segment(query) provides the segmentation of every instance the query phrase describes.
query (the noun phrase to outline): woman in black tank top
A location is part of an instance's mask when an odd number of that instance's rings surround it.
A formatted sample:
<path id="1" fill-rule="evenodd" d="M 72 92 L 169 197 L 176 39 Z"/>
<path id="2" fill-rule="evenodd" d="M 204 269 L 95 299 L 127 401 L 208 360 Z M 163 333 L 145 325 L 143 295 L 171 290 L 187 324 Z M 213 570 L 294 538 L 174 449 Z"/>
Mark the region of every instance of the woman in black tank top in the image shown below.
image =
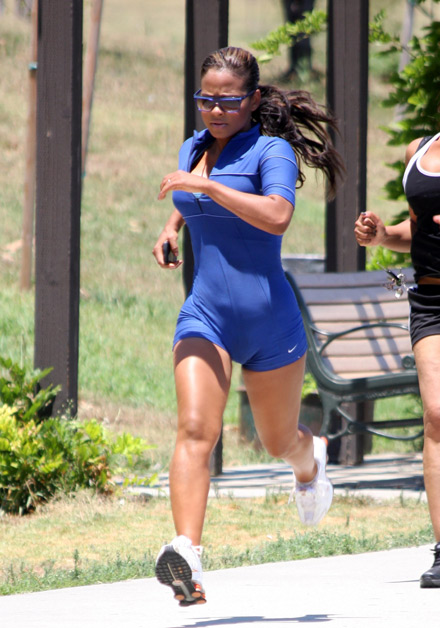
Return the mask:
<path id="1" fill-rule="evenodd" d="M 409 218 L 396 225 L 386 227 L 379 216 L 369 211 L 361 214 L 355 224 L 355 237 L 360 246 L 380 245 L 398 252 L 410 252 L 415 272 L 416 286 L 408 292 L 411 309 L 410 316 L 410 332 L 418 373 L 420 389 L 424 410 L 424 450 L 423 454 L 425 486 L 436 544 L 434 549 L 435 557 L 433 566 L 421 576 L 420 587 L 440 587 L 440 395 L 439 391 L 440 377 L 440 132 L 434 136 L 415 140 L 406 149 L 406 167 L 403 184 L 409 207 Z"/>

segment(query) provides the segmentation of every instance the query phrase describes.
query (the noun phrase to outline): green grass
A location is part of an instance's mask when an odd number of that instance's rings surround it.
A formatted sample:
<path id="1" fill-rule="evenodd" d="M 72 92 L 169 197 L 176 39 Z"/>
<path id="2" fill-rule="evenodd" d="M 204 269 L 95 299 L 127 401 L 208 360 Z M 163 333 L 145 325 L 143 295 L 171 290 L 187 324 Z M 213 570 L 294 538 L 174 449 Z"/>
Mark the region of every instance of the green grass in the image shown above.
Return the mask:
<path id="1" fill-rule="evenodd" d="M 227 546 L 222 546 L 219 552 L 204 553 L 204 570 L 208 571 L 277 562 L 297 560 L 319 557 L 387 550 L 420 545 L 432 542 L 432 536 L 430 525 L 413 534 L 394 534 L 379 538 L 377 535 L 357 539 L 348 533 L 323 533 L 311 532 L 289 539 L 279 538 L 275 541 L 267 541 L 254 548 L 249 548 L 243 551 L 235 551 Z M 80 553 L 74 552 L 72 569 L 56 568 L 52 562 L 47 561 L 36 571 L 23 563 L 18 566 L 11 565 L 4 570 L 0 583 L 0 595 L 8 595 L 96 584 L 118 582 L 133 579 L 154 577 L 155 554 L 147 553 L 135 556 L 117 554 L 114 558 L 101 561 L 82 560 Z"/>
<path id="2" fill-rule="evenodd" d="M 148 501 L 118 497 L 99 499 L 85 492 L 70 498 L 60 499 L 42 508 L 33 517 L 19 518 L 5 517 L 0 520 L 0 595 L 154 576 L 154 559 L 160 546 L 174 535 L 168 499 L 152 499 Z M 426 504 L 413 500 L 398 499 L 383 502 L 352 496 L 336 497 L 331 509 L 324 522 L 316 529 L 305 528 L 300 524 L 295 508 L 288 507 L 286 493 L 268 492 L 265 498 L 237 500 L 229 497 L 209 499 L 204 536 L 204 568 L 208 570 L 299 559 L 374 551 L 424 544 L 433 541 Z M 43 539 L 39 544 L 34 542 L 36 538 Z"/>

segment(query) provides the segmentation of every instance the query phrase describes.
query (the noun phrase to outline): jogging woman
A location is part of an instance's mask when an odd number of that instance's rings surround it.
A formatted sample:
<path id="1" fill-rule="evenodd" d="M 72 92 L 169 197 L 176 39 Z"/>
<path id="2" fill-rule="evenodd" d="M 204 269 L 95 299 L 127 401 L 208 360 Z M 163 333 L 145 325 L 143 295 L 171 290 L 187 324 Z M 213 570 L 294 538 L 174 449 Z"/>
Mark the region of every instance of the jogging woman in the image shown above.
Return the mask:
<path id="1" fill-rule="evenodd" d="M 173 253 L 178 257 L 178 233 L 185 222 L 189 230 L 195 259 L 193 288 L 179 314 L 174 340 L 174 367 L 177 397 L 178 421 L 177 440 L 170 468 L 170 492 L 176 537 L 160 550 L 155 571 L 160 582 L 169 586 L 182 605 L 206 602 L 201 563 L 201 540 L 210 482 L 209 460 L 220 433 L 231 380 L 232 360 L 242 365 L 243 377 L 259 437 L 267 452 L 293 466 L 296 502 L 302 523 L 316 525 L 331 506 L 333 490 L 325 472 L 326 448 L 323 439 L 313 438 L 310 430 L 298 423 L 307 345 L 301 317 L 293 292 L 285 278 L 281 262 L 281 241 L 294 213 L 297 180 L 304 181 L 300 160 L 326 173 L 331 193 L 343 168 L 324 125 L 335 125 L 331 116 L 316 105 L 307 92 L 284 92 L 272 86 L 260 86 L 257 60 L 244 49 L 230 47 L 216 51 L 207 57 L 201 68 L 201 87 L 194 96 L 206 129 L 186 141 L 179 152 L 179 169 L 164 176 L 160 186 L 159 200 L 172 192 L 175 207 L 152 252 L 161 268 L 177 269 L 181 262 L 167 264 L 163 254 L 163 243 L 168 242 Z"/>

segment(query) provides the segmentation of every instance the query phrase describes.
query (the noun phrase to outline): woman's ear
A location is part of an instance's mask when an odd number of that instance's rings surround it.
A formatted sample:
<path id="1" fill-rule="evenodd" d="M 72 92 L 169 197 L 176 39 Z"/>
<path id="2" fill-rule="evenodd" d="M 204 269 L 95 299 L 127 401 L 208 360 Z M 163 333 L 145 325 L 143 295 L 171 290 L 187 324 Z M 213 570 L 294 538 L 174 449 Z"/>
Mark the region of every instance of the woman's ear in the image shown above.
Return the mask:
<path id="1" fill-rule="evenodd" d="M 252 112 L 256 110 L 260 106 L 261 100 L 261 93 L 260 89 L 257 89 L 254 93 L 251 98 L 251 110 Z"/>

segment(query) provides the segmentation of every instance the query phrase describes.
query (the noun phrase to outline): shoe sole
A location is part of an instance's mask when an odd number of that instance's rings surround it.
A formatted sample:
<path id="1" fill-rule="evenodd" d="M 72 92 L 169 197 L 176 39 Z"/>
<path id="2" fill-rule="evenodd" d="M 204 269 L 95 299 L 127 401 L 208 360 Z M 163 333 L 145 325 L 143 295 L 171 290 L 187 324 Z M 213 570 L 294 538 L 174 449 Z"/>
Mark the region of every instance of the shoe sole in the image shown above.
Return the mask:
<path id="1" fill-rule="evenodd" d="M 440 579 L 436 578 L 435 579 L 425 578 L 421 578 L 420 583 L 420 587 L 423 588 L 440 588 Z"/>
<path id="2" fill-rule="evenodd" d="M 179 601 L 181 606 L 185 606 L 193 604 L 202 604 L 206 602 L 205 593 L 199 584 L 192 581 L 192 572 L 191 568 L 185 559 L 174 550 L 166 550 L 160 557 L 157 562 L 155 570 L 157 579 L 161 583 L 172 588 L 175 598 Z"/>

